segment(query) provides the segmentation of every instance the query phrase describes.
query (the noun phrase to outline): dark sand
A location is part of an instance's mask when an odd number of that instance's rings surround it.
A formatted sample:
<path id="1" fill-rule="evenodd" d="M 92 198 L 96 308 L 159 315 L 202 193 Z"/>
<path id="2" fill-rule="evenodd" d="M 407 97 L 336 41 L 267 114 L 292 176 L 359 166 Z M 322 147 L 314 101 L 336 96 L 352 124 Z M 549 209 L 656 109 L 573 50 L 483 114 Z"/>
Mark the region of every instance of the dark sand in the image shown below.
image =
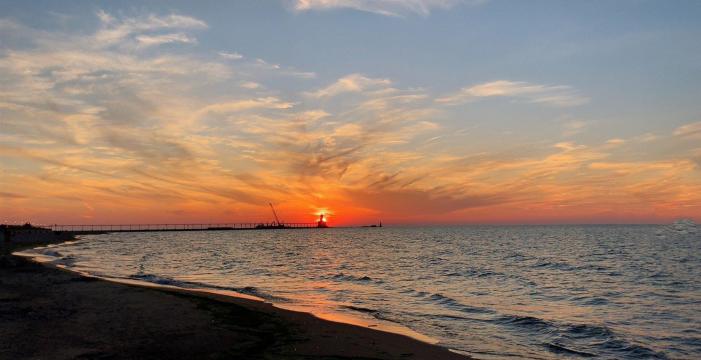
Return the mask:
<path id="1" fill-rule="evenodd" d="M 404 336 L 351 325 L 322 320 L 308 314 L 279 309 L 267 304 L 251 300 L 124 285 L 93 279 L 41 265 L 19 257 L 0 254 L 0 359 L 244 359 L 467 359 L 443 348 L 418 341 Z"/>

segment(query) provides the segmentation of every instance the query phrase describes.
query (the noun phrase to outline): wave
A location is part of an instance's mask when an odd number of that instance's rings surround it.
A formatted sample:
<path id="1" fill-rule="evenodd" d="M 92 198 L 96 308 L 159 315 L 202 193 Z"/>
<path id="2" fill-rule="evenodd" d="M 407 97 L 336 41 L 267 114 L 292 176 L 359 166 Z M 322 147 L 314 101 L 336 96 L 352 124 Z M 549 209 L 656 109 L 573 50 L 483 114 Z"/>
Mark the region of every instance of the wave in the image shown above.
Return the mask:
<path id="1" fill-rule="evenodd" d="M 47 249 L 40 252 L 42 255 L 58 258 L 60 258 L 64 256 L 59 252 L 51 249 Z"/>
<path id="2" fill-rule="evenodd" d="M 455 299 L 439 293 L 433 293 L 411 289 L 404 289 L 399 292 L 420 300 L 438 304 L 449 309 L 465 313 L 481 313 L 485 314 L 494 313 L 494 310 L 486 308 L 472 306 L 470 305 L 464 304 Z"/>
<path id="3" fill-rule="evenodd" d="M 562 262 L 540 262 L 532 266 L 534 268 L 545 268 L 554 270 L 571 271 L 578 269 L 576 267 L 566 263 Z"/>
<path id="4" fill-rule="evenodd" d="M 614 339 L 602 344 L 602 347 L 618 354 L 622 354 L 628 358 L 662 359 L 667 359 L 667 356 L 662 353 L 654 352 L 656 351 L 640 345 L 630 343 L 624 340 L 618 339 Z"/>
<path id="5" fill-rule="evenodd" d="M 425 297 L 425 296 L 430 294 L 430 293 L 422 291 L 418 291 L 413 289 L 404 289 L 406 290 L 401 290 L 400 293 L 409 295 L 416 298 L 420 298 Z"/>
<path id="6" fill-rule="evenodd" d="M 579 296 L 581 297 L 576 297 L 569 299 L 571 300 L 582 305 L 589 306 L 596 306 L 607 305 L 611 302 L 609 300 L 603 297 L 599 297 Z"/>
<path id="7" fill-rule="evenodd" d="M 545 346 L 548 350 L 554 353 L 559 354 L 575 355 L 583 357 L 595 357 L 598 355 L 582 351 L 578 351 L 558 344 L 552 343 L 546 343 Z"/>
<path id="8" fill-rule="evenodd" d="M 507 315 L 501 315 L 493 321 L 499 324 L 520 328 L 525 330 L 536 331 L 544 331 L 551 334 L 558 332 L 562 335 L 572 338 L 607 338 L 615 336 L 611 329 L 605 326 L 586 324 L 579 324 L 559 323 L 531 316 Z"/>
<path id="9" fill-rule="evenodd" d="M 609 327 L 601 325 L 560 323 L 531 316 L 507 315 L 501 315 L 492 321 L 496 323 L 516 331 L 529 333 L 537 338 L 543 337 L 542 345 L 550 351 L 557 354 L 567 354 L 588 357 L 604 356 L 664 359 L 666 356 L 649 348 L 633 343 L 622 338 Z"/>
<path id="10" fill-rule="evenodd" d="M 15 253 L 16 255 L 28 257 L 32 258 L 36 261 L 44 263 L 48 263 L 57 266 L 68 268 L 72 267 L 76 263 L 76 258 L 71 255 L 65 255 L 55 250 L 51 245 L 47 247 L 42 247 L 20 251 Z"/>
<path id="11" fill-rule="evenodd" d="M 498 276 L 505 277 L 506 275 L 502 273 L 486 269 L 470 268 L 463 270 L 447 270 L 443 272 L 444 276 L 455 277 L 459 276 L 483 278 L 488 277 L 494 277 Z"/>
<path id="12" fill-rule="evenodd" d="M 289 302 L 293 301 L 287 298 L 278 296 L 262 291 L 257 288 L 252 286 L 240 287 L 222 287 L 214 286 L 214 288 L 224 290 L 228 290 L 244 294 L 250 295 L 270 301 L 273 301 L 277 303 L 283 303 Z"/>
<path id="13" fill-rule="evenodd" d="M 182 287 L 186 287 L 186 283 L 169 278 L 159 276 L 151 274 L 146 274 L 141 273 L 137 274 L 131 275 L 127 278 L 131 279 L 144 281 L 161 285 L 168 285 Z"/>
<path id="14" fill-rule="evenodd" d="M 586 264 L 588 265 L 583 265 L 576 268 L 578 270 L 589 270 L 593 271 L 598 272 L 610 271 L 611 269 L 612 268 L 608 267 L 598 264 Z"/>
<path id="15" fill-rule="evenodd" d="M 352 305 L 343 305 L 341 307 L 358 312 L 369 315 L 378 320 L 389 322 L 402 325 L 402 322 L 390 316 L 384 311 Z"/>
<path id="16" fill-rule="evenodd" d="M 424 296 L 426 300 L 442 305 L 453 310 L 459 311 L 465 313 L 493 313 L 494 311 L 490 309 L 472 306 L 462 303 L 450 297 L 443 295 L 439 293 L 435 293 L 428 295 L 428 293 L 420 292 L 429 296 Z"/>
<path id="17" fill-rule="evenodd" d="M 128 279 L 138 280 L 161 285 L 167 285 L 179 287 L 187 289 L 200 288 L 218 290 L 232 291 L 237 293 L 254 296 L 266 300 L 280 303 L 289 302 L 292 300 L 286 298 L 277 296 L 264 292 L 253 286 L 239 287 L 230 287 L 220 286 L 196 282 L 185 281 L 181 281 L 166 277 L 150 274 L 137 273 L 133 275 L 128 276 Z"/>
<path id="18" fill-rule="evenodd" d="M 379 312 L 379 310 L 361 307 L 357 306 L 350 305 L 346 305 L 342 307 L 359 312 L 365 313 L 372 314 Z"/>
<path id="19" fill-rule="evenodd" d="M 496 319 L 494 322 L 503 325 L 513 326 L 537 331 L 551 327 L 551 325 L 546 321 L 542 319 L 534 317 L 528 316 L 505 315 Z"/>
<path id="20" fill-rule="evenodd" d="M 521 262 L 531 258 L 519 252 L 511 252 L 513 253 L 504 256 L 502 260 L 517 261 Z"/>
<path id="21" fill-rule="evenodd" d="M 37 252 L 43 256 L 50 258 L 50 262 L 55 265 L 60 265 L 64 267 L 70 267 L 74 265 L 76 261 L 76 257 L 69 255 L 65 255 L 61 253 L 50 248 L 42 249 Z"/>
<path id="22" fill-rule="evenodd" d="M 343 273 L 339 273 L 329 277 L 331 279 L 339 281 L 345 281 L 363 283 L 370 283 L 370 282 L 378 284 L 385 283 L 381 280 L 372 279 L 372 278 L 368 276 L 361 276 L 347 275 Z"/>

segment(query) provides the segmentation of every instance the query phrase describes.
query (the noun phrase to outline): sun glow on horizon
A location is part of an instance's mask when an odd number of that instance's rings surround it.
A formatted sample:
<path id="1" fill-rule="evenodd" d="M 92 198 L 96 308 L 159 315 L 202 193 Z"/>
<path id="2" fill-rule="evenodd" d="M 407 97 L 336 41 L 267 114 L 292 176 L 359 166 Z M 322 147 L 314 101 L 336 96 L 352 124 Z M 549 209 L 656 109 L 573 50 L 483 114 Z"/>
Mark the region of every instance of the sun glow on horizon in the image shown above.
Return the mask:
<path id="1" fill-rule="evenodd" d="M 319 208 L 313 213 L 315 216 L 315 221 L 320 221 L 318 220 L 323 219 L 323 222 L 328 222 L 329 220 L 330 215 L 333 215 L 333 212 L 327 208 Z"/>

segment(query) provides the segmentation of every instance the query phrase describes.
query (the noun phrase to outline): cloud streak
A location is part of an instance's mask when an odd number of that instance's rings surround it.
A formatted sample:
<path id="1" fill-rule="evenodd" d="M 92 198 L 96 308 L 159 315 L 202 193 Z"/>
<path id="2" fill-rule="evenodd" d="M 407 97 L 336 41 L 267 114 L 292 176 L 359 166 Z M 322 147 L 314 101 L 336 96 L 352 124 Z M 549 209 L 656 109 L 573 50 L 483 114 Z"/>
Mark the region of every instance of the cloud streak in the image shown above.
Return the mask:
<path id="1" fill-rule="evenodd" d="M 582 105 L 589 102 L 588 98 L 578 94 L 577 90 L 565 85 L 545 85 L 514 81 L 504 80 L 498 80 L 463 88 L 458 92 L 436 99 L 436 102 L 447 105 L 457 105 L 485 98 L 498 97 L 504 97 L 528 103 L 541 104 L 559 107 L 569 107 Z"/>
<path id="2" fill-rule="evenodd" d="M 486 0 L 295 0 L 293 6 L 294 10 L 299 11 L 322 11 L 347 8 L 386 16 L 397 17 L 401 17 L 411 15 L 428 16 L 433 9 L 448 9 L 460 5 L 478 5 L 486 2 Z"/>
<path id="3" fill-rule="evenodd" d="M 309 93 L 310 96 L 318 98 L 326 98 L 335 96 L 346 93 L 359 93 L 368 89 L 375 89 L 389 86 L 392 82 L 388 79 L 370 78 L 360 74 L 350 74 L 339 79 L 326 87 L 313 92 Z"/>
<path id="4" fill-rule="evenodd" d="M 159 31 L 175 29 L 205 29 L 209 26 L 203 21 L 192 17 L 177 14 L 173 14 L 162 16 L 154 15 L 126 18 L 117 18 L 103 11 L 99 11 L 97 15 L 101 23 L 101 28 L 94 36 L 95 44 L 99 46 L 106 46 L 124 42 L 129 40 L 133 37 L 145 39 L 146 43 L 155 41 L 168 42 L 164 40 L 176 38 L 182 40 L 185 35 L 181 33 L 180 34 L 148 35 Z"/>
<path id="5" fill-rule="evenodd" d="M 191 37 L 183 33 L 170 33 L 172 34 L 155 35 L 157 36 L 140 35 L 135 38 L 141 47 L 148 47 L 171 43 L 179 43 L 194 44 L 198 41 L 193 37 Z"/>
<path id="6" fill-rule="evenodd" d="M 674 131 L 674 135 L 680 137 L 684 138 L 701 139 L 701 122 L 693 122 L 695 123 L 690 123 L 679 127 Z"/>
<path id="7" fill-rule="evenodd" d="M 236 52 L 231 53 L 229 52 L 219 52 L 218 54 L 223 58 L 231 60 L 239 60 L 244 58 L 244 56 Z"/>

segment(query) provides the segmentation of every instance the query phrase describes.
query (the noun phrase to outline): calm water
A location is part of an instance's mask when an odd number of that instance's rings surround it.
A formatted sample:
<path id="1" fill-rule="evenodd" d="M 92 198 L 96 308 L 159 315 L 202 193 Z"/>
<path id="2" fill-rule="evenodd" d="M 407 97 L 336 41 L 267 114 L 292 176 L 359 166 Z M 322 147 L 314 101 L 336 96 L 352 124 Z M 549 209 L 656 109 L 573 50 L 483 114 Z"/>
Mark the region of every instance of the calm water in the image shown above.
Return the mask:
<path id="1" fill-rule="evenodd" d="M 701 358 L 701 231 L 663 226 L 472 226 L 458 227 L 373 228 L 306 230 L 123 233 L 87 237 L 83 240 L 42 251 L 62 258 L 58 262 L 96 275 L 129 278 L 188 287 L 203 286 L 231 289 L 250 294 L 284 306 L 328 311 L 400 324 L 438 340 L 441 345 L 482 358 L 524 357 L 541 359 L 596 356 L 602 358 Z"/>

